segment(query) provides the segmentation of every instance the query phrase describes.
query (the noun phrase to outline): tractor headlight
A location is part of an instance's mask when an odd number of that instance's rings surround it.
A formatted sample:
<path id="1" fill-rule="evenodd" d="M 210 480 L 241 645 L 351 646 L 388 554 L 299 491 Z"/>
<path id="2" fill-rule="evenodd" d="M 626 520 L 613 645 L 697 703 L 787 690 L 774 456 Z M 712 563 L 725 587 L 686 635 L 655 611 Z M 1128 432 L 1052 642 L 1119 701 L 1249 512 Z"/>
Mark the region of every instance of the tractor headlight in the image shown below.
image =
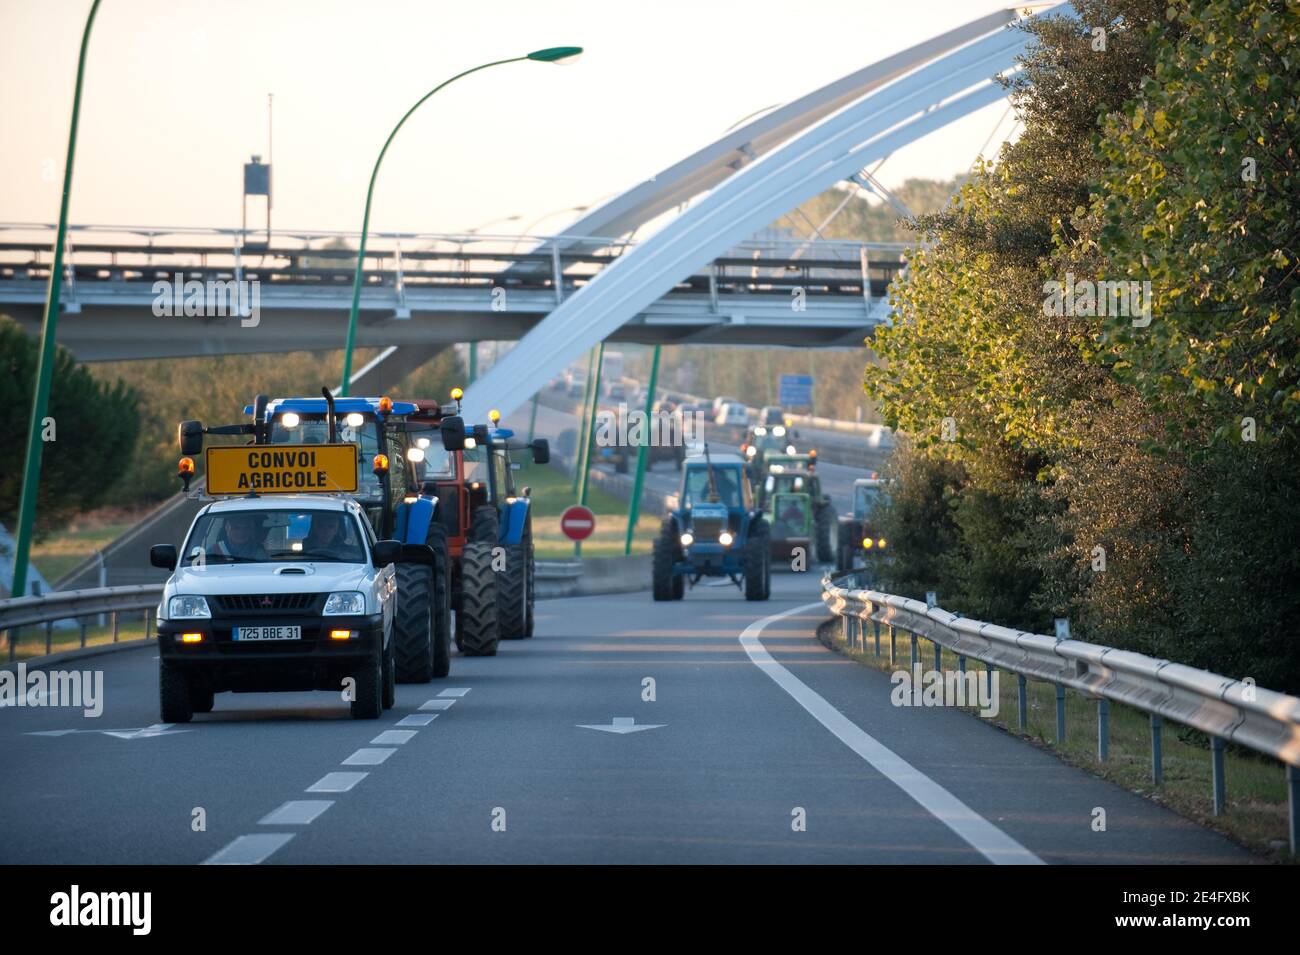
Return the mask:
<path id="1" fill-rule="evenodd" d="M 280 422 L 285 428 L 292 429 L 297 427 L 300 423 L 300 417 L 297 413 L 291 412 L 286 412 L 280 416 Z"/>
<path id="2" fill-rule="evenodd" d="M 406 452 L 406 456 L 408 460 L 414 463 L 419 463 L 425 460 L 425 453 L 424 449 L 417 446 L 408 448 Z"/>
<path id="3" fill-rule="evenodd" d="M 683 547 L 688 547 L 692 545 L 694 541 L 694 537 L 691 533 L 687 532 L 680 535 L 680 542 Z"/>
<path id="4" fill-rule="evenodd" d="M 719 542 L 722 546 L 727 547 L 731 545 L 734 539 L 732 533 L 725 531 L 720 534 Z"/>
<path id="5" fill-rule="evenodd" d="M 360 615 L 365 613 L 365 595 L 358 591 L 333 592 L 327 598 L 323 611 L 323 615 Z"/>
<path id="6" fill-rule="evenodd" d="M 346 415 L 345 422 L 348 427 L 355 429 L 362 427 L 364 423 L 364 417 L 361 413 L 353 412 Z"/>
<path id="7" fill-rule="evenodd" d="M 779 425 L 774 427 L 772 432 L 774 436 L 779 437 L 786 435 L 786 430 L 783 426 L 779 426 Z"/>
<path id="8" fill-rule="evenodd" d="M 757 453 L 757 448 L 751 445 L 752 446 L 747 447 L 745 452 L 747 457 L 755 457 Z"/>
<path id="9" fill-rule="evenodd" d="M 169 619 L 186 619 L 211 618 L 211 613 L 205 597 L 197 595 L 178 595 L 172 597 L 169 603 L 168 613 Z"/>
<path id="10" fill-rule="evenodd" d="M 754 431 L 756 436 L 765 436 L 767 433 L 767 429 L 764 427 L 756 427 Z"/>
<path id="11" fill-rule="evenodd" d="M 787 446 L 786 451 L 787 454 L 792 455 L 796 454 L 796 447 L 792 444 Z"/>

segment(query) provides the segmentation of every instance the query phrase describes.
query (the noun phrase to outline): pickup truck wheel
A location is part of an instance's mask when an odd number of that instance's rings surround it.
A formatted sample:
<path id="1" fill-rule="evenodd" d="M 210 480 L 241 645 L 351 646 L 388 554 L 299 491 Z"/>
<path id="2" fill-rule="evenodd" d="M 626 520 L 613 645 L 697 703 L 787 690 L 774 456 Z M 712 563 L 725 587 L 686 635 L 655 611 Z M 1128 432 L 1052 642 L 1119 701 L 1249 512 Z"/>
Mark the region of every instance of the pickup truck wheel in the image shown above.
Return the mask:
<path id="1" fill-rule="evenodd" d="M 491 656 L 497 653 L 499 638 L 497 615 L 496 575 L 491 566 L 493 543 L 475 539 L 465 545 L 461 563 L 462 589 L 461 608 L 457 615 L 457 625 L 462 653 L 468 656 Z"/>
<path id="2" fill-rule="evenodd" d="M 395 565 L 397 588 L 392 640 L 395 646 L 397 680 L 404 683 L 428 683 L 434 676 L 433 638 L 436 625 L 434 615 L 434 568 L 418 563 L 399 563 Z"/>
<path id="3" fill-rule="evenodd" d="M 190 691 L 192 712 L 197 713 L 210 713 L 214 707 L 215 699 L 215 693 L 211 688 L 191 683 Z"/>
<path id="4" fill-rule="evenodd" d="M 189 681 L 184 672 L 160 659 L 159 673 L 160 715 L 163 723 L 182 723 L 191 721 L 193 713 L 190 686 Z"/>
<path id="5" fill-rule="evenodd" d="M 377 719 L 382 716 L 383 676 L 382 651 L 372 654 L 370 659 L 356 668 L 351 675 L 355 682 L 354 697 L 350 705 L 351 716 L 355 719 Z"/>

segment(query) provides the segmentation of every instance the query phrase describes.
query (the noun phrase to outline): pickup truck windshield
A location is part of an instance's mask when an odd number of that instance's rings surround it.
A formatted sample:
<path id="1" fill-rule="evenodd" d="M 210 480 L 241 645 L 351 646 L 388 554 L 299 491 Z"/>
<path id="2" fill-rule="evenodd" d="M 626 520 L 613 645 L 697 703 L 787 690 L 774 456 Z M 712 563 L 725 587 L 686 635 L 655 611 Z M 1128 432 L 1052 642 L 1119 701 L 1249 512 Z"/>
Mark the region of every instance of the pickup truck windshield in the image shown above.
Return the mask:
<path id="1" fill-rule="evenodd" d="M 360 526 L 351 514 L 335 510 L 256 509 L 244 511 L 225 511 L 205 514 L 196 522 L 185 548 L 183 561 L 192 565 L 267 562 L 324 562 L 365 563 L 367 559 Z"/>

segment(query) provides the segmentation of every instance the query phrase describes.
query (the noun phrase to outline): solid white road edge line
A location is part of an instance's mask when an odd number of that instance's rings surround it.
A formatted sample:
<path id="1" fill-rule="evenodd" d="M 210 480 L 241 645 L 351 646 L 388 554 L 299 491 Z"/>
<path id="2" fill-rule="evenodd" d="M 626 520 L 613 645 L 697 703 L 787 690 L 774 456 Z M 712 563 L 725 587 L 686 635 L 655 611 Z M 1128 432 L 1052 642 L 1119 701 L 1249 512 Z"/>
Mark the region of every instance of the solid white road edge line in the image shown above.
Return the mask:
<path id="1" fill-rule="evenodd" d="M 760 637 L 765 628 L 780 619 L 813 609 L 824 609 L 824 603 L 817 601 L 767 616 L 749 625 L 739 637 L 739 641 L 753 663 L 835 736 L 962 839 L 995 864 L 1044 864 L 1040 858 L 974 811 L 955 796 L 856 725 L 774 659 L 762 645 Z"/>

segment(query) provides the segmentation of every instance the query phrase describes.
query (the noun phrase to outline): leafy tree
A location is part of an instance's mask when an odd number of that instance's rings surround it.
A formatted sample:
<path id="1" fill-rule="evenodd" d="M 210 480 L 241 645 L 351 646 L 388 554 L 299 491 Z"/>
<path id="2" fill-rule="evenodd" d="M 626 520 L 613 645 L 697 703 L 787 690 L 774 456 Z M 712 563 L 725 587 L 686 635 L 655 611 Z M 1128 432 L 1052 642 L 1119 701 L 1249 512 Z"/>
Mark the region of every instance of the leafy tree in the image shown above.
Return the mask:
<path id="1" fill-rule="evenodd" d="M 40 536 L 61 525 L 71 514 L 96 507 L 110 498 L 115 488 L 120 485 L 140 431 L 140 395 L 122 381 L 98 381 L 63 348 L 57 346 L 47 412 L 50 439 L 43 446 L 35 529 Z M 0 402 L 10 410 L 0 421 L 0 445 L 9 450 L 0 461 L 0 516 L 12 527 L 19 507 L 39 346 L 12 319 L 0 316 L 0 365 L 6 372 L 0 379 Z"/>

